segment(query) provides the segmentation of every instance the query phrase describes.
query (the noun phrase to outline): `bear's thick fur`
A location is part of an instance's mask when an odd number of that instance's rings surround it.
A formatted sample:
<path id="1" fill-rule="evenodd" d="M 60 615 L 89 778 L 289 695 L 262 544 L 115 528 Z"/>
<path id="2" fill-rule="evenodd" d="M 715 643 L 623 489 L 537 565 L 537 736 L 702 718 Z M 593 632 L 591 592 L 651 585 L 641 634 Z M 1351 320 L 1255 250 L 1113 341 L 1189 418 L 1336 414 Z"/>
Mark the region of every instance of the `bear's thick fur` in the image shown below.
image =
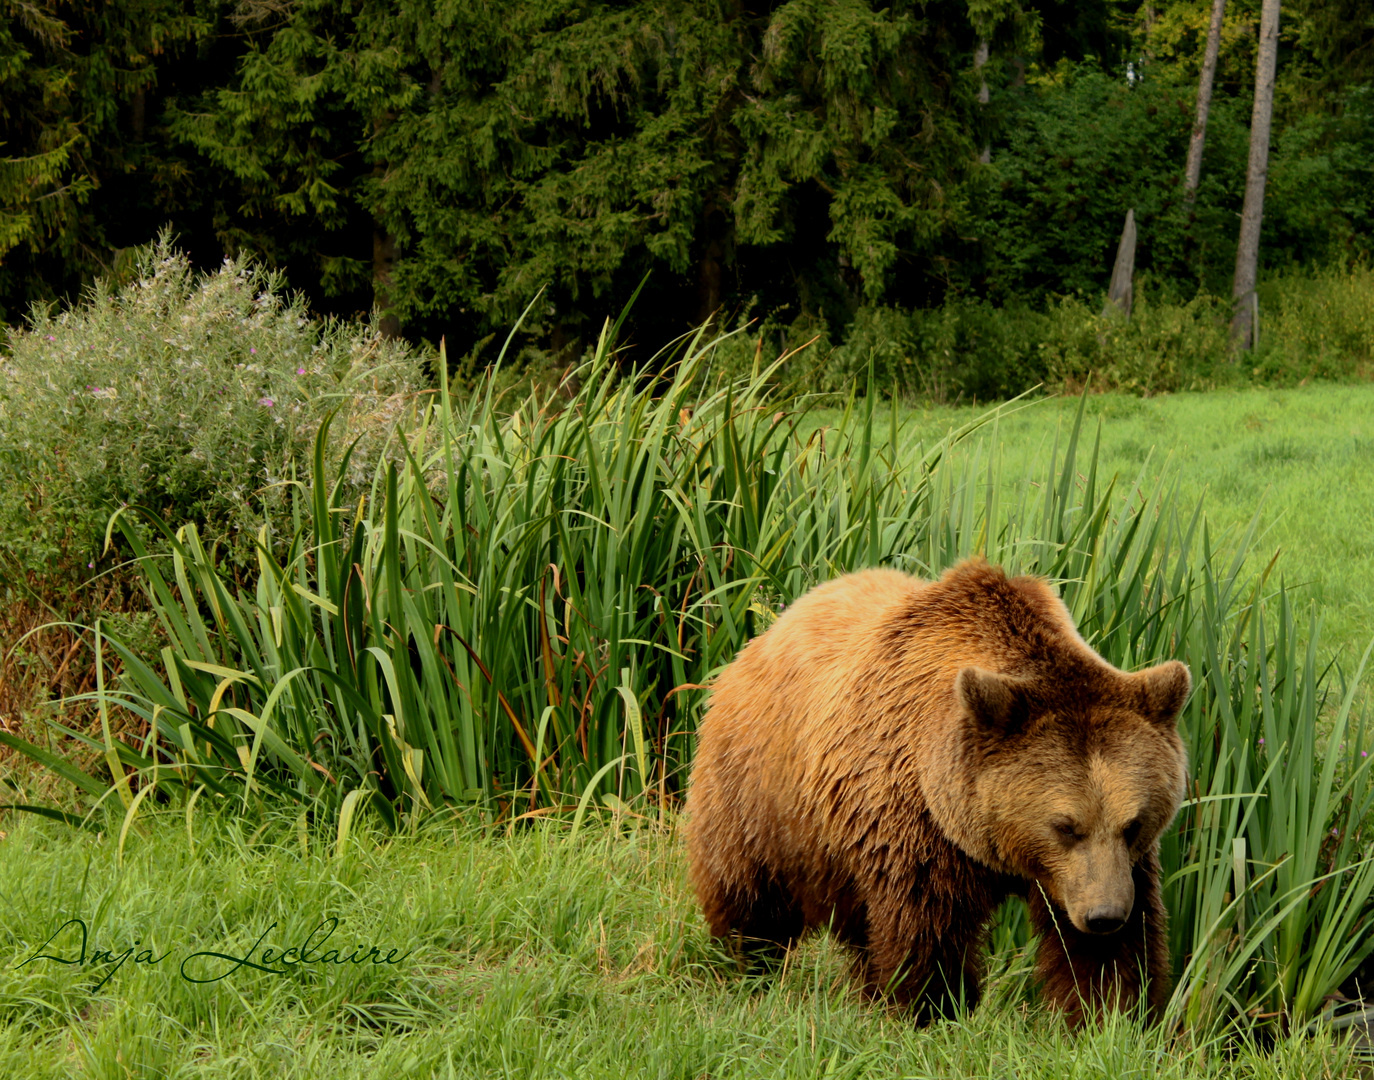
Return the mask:
<path id="1" fill-rule="evenodd" d="M 1173 820 L 1184 794 L 1186 759 L 1174 725 L 1191 686 L 1188 670 L 1175 660 L 1133 675 L 1111 666 L 1081 639 L 1066 608 L 1046 583 L 970 559 L 931 583 L 886 568 L 850 574 L 811 590 L 746 647 L 717 679 L 701 729 L 688 803 L 690 875 L 712 932 L 764 950 L 787 947 L 807 929 L 827 925 L 856 951 L 856 972 L 869 993 L 888 993 L 926 1018 L 961 1000 L 971 1008 L 979 996 L 987 922 L 1008 894 L 1025 895 L 1039 940 L 1037 969 L 1046 998 L 1077 1022 L 1105 1007 L 1131 1007 L 1145 988 L 1150 1013 L 1156 1017 L 1167 996 L 1170 968 L 1159 882 L 1158 837 Z"/>

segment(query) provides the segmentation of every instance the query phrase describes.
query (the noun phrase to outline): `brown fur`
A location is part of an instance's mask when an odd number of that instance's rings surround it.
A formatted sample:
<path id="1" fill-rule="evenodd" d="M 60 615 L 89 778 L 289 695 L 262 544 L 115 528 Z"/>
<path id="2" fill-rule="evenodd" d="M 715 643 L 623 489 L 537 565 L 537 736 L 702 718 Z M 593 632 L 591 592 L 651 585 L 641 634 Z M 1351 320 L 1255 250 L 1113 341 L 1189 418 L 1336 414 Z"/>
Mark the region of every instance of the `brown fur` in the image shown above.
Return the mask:
<path id="1" fill-rule="evenodd" d="M 1169 963 L 1158 877 L 1157 839 L 1176 814 L 1184 788 L 1185 755 L 1173 724 L 1190 687 L 1186 668 L 1174 661 L 1132 676 L 1112 667 L 1081 640 L 1064 605 L 1045 583 L 970 559 L 931 584 L 894 570 L 868 570 L 840 578 L 810 591 L 744 649 L 716 681 L 701 731 L 688 805 L 691 878 L 713 934 L 747 940 L 754 948 L 785 949 L 807 929 L 827 925 L 856 951 L 856 972 L 869 994 L 888 993 L 924 1018 L 978 999 L 987 921 L 1008 894 L 1026 895 L 1039 941 L 1038 972 L 1046 998 L 1076 1022 L 1106 1006 L 1130 1007 L 1144 991 L 1156 1017 L 1167 995 Z"/>

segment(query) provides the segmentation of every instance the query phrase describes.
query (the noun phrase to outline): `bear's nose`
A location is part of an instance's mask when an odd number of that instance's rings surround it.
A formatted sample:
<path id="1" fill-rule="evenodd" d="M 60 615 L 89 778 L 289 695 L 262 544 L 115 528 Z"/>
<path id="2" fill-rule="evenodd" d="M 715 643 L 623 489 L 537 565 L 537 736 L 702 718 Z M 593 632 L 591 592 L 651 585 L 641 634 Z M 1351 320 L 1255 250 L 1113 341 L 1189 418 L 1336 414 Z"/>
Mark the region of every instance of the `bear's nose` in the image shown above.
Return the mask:
<path id="1" fill-rule="evenodd" d="M 1096 934 L 1111 934 L 1121 929 L 1124 924 L 1129 913 L 1116 906 L 1103 906 L 1089 912 L 1086 921 L 1089 932 Z"/>

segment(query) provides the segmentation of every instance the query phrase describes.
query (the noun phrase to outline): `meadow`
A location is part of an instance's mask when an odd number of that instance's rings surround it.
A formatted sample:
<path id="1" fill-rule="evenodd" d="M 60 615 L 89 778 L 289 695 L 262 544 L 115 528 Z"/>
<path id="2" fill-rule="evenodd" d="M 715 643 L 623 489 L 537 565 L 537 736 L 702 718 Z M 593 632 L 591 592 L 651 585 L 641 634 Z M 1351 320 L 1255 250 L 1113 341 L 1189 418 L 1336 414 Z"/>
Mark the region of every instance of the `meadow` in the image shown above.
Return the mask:
<path id="1" fill-rule="evenodd" d="M 718 343 L 698 334 L 660 378 L 629 378 L 614 362 L 616 328 L 608 323 L 595 356 L 565 391 L 500 395 L 494 378 L 458 393 L 446 386 L 385 413 L 405 435 L 354 463 L 302 379 L 330 373 L 307 341 L 275 361 L 313 425 L 262 421 L 262 443 L 283 459 L 275 500 L 223 547 L 208 515 L 199 524 L 131 505 L 106 524 L 111 556 L 146 589 L 154 627 L 141 638 L 101 617 L 84 634 L 94 657 L 91 686 L 0 735 L 9 813 L 2 819 L 0 1063 L 42 1062 L 55 1075 L 890 1075 L 1341 1075 L 1374 936 L 1374 868 L 1367 842 L 1374 803 L 1361 688 L 1369 626 L 1360 525 L 1368 519 L 1360 387 L 1019 401 L 990 410 L 910 409 L 869 396 L 825 412 L 780 392 L 767 371 L 724 384 L 712 375 Z M 834 946 L 816 938 L 772 978 L 750 978 L 708 940 L 685 885 L 678 826 L 694 731 L 711 675 L 808 586 L 851 568 L 888 563 L 928 575 L 972 554 L 1053 579 L 1088 641 L 1129 670 L 1174 656 L 1190 665 L 1197 688 L 1179 722 L 1193 771 L 1190 798 L 1161 848 L 1176 981 L 1165 1024 L 1142 1034 L 1130 1016 L 1077 1036 L 1034 1006 L 1024 909 L 1009 904 L 994 932 L 991 993 L 976 1013 L 923 1030 L 856 997 Z M 405 963 L 298 968 L 286 976 L 243 966 L 212 984 L 187 981 L 179 957 L 288 946 L 333 915 L 356 944 L 395 947 Z M 152 949 L 165 966 L 131 959 L 105 981 L 96 966 L 27 959 L 69 918 L 88 923 L 92 950 Z M 342 386 L 368 383 L 366 341 L 339 350 Z M 225 368 L 250 379 L 224 319 Z M 249 386 L 240 409 L 274 409 L 277 399 Z M 164 384 L 181 394 L 200 374 L 181 365 Z"/>
<path id="2" fill-rule="evenodd" d="M 924 1029 L 858 998 L 849 983 L 845 959 L 826 938 L 812 938 L 771 980 L 747 976 L 709 941 L 685 880 L 682 846 L 674 833 L 625 819 L 569 841 L 565 828 L 545 824 L 510 837 L 451 822 L 399 837 L 364 828 L 339 856 L 313 831 L 304 841 L 290 817 L 215 817 L 201 808 L 187 821 L 180 809 L 157 814 L 116 854 L 116 841 L 30 819 L 5 821 L 9 836 L 0 846 L 0 901 L 4 911 L 0 972 L 0 1076 L 34 1078 L 216 1077 L 235 1080 L 376 1077 L 800 1078 L 805 1077 L 1039 1078 L 1322 1079 L 1352 1074 L 1351 1051 L 1324 1032 L 1263 1042 L 1181 1041 L 1123 1018 L 1077 1035 L 1027 1004 L 1025 955 L 1000 956 L 984 1004 L 970 1016 Z M 300 946 L 331 917 L 338 929 L 301 964 L 272 965 L 287 974 L 273 974 L 194 954 L 208 951 L 261 963 L 265 950 Z M 152 948 L 156 962 L 65 964 L 30 956 L 80 957 L 78 927 L 43 945 L 68 918 L 86 920 L 90 951 Z M 349 963 L 360 945 L 406 956 L 399 964 Z"/>
<path id="3" fill-rule="evenodd" d="M 1358 661 L 1374 630 L 1374 386 L 1321 384 L 1298 388 L 1249 388 L 1143 397 L 1124 394 L 1095 394 L 1086 401 L 1087 423 L 1101 426 L 1100 471 L 1131 481 L 1141 472 L 1168 475 L 1182 504 L 1205 500 L 1207 518 L 1218 533 L 1242 534 L 1258 513 L 1260 527 L 1254 541 L 1256 557 L 1280 557 L 1274 572 L 1321 611 L 1323 655 L 1348 666 Z M 1044 469 L 1054 441 L 1071 427 L 1079 401 L 1071 397 L 1043 398 L 997 421 L 997 445 L 1008 486 L 1033 482 Z M 943 407 L 927 404 L 902 410 L 902 438 L 929 444 L 987 411 L 983 406 Z M 988 450 L 977 433 L 950 452 L 955 460 Z M 838 410 L 817 409 L 807 425 L 823 426 L 838 421 Z"/>

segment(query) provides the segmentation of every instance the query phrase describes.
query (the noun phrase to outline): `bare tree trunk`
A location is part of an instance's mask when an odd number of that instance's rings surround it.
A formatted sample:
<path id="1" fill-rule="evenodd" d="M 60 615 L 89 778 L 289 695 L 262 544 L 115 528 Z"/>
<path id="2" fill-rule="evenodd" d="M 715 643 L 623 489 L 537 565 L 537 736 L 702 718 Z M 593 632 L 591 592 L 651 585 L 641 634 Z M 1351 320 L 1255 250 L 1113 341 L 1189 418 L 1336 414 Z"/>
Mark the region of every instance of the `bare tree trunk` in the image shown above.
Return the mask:
<path id="1" fill-rule="evenodd" d="M 1263 0 L 1252 119 L 1248 168 L 1233 286 L 1233 318 L 1231 326 L 1231 345 L 1233 350 L 1253 348 L 1255 289 L 1273 107 L 1280 8 L 1280 0 Z"/>
<path id="2" fill-rule="evenodd" d="M 1132 209 L 1128 209 L 1117 253 L 1107 298 L 1103 311 L 1104 316 L 1115 313 L 1129 319 L 1131 313 L 1133 294 L 1133 274 L 1137 232 Z"/>
<path id="3" fill-rule="evenodd" d="M 728 226 L 725 216 L 715 202 L 713 196 L 708 196 L 702 212 L 699 235 L 704 239 L 702 251 L 697 270 L 697 292 L 698 304 L 697 325 L 702 325 L 718 313 L 721 303 L 723 287 L 723 263 L 726 257 L 725 232 Z"/>
<path id="4" fill-rule="evenodd" d="M 379 318 L 378 328 L 385 339 L 396 339 L 400 337 L 400 324 L 398 316 L 392 311 L 393 297 L 393 270 L 397 256 L 395 236 L 374 216 L 373 225 L 373 265 L 372 269 L 373 307 Z M 374 121 L 374 133 L 380 133 L 387 124 L 395 120 L 395 113 L 388 112 Z M 433 74 L 429 89 L 431 97 L 441 89 L 440 72 L 436 69 Z M 384 167 L 379 163 L 373 170 L 374 177 L 380 178 L 384 173 Z"/>
<path id="5" fill-rule="evenodd" d="M 392 283 L 392 271 L 396 256 L 395 236 L 377 224 L 373 232 L 373 277 L 374 307 L 380 314 L 379 329 L 384 337 L 394 339 L 400 336 L 399 318 L 389 310 L 392 303 L 391 287 Z"/>
<path id="6" fill-rule="evenodd" d="M 1196 117 L 1189 148 L 1185 179 L 1185 199 L 1189 204 L 1194 200 L 1200 180 L 1201 165 L 1212 94 L 1226 0 L 1214 0 L 1199 85 Z"/>
<path id="7" fill-rule="evenodd" d="M 989 58 L 989 41 L 985 38 L 979 38 L 974 57 L 974 69 L 980 76 L 980 88 L 978 92 L 977 99 L 981 106 L 986 106 L 990 99 L 989 90 L 983 70 Z M 990 145 L 985 143 L 980 152 L 979 159 L 982 164 L 990 164 Z"/>

